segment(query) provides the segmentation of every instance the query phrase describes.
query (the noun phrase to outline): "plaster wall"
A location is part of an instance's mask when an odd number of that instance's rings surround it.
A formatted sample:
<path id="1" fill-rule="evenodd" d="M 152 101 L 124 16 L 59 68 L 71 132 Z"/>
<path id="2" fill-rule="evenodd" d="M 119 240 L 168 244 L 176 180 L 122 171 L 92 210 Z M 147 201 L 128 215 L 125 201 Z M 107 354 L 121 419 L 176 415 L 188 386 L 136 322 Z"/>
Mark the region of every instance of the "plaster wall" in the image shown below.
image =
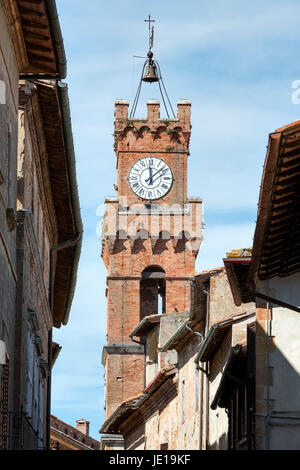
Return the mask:
<path id="1" fill-rule="evenodd" d="M 257 397 L 261 399 L 257 404 L 260 414 L 269 418 L 270 426 L 263 426 L 264 421 L 260 420 L 257 435 L 258 448 L 278 450 L 295 450 L 300 448 L 300 335 L 300 314 L 290 309 L 277 306 L 273 304 L 270 314 L 270 321 L 260 321 L 260 327 L 263 331 L 265 337 L 261 337 L 257 344 L 257 355 L 265 358 L 264 365 L 266 374 L 257 373 L 257 386 L 263 390 L 263 396 Z M 300 293 L 299 288 L 300 272 L 284 278 L 275 278 L 259 283 L 259 291 L 300 308 Z"/>
<path id="2" fill-rule="evenodd" d="M 194 359 L 199 349 L 201 343 L 201 339 L 198 335 L 194 335 L 186 342 L 184 346 L 178 354 L 179 381 L 178 386 L 178 450 L 195 450 L 199 449 L 200 443 L 200 424 L 202 405 L 200 397 L 201 391 L 201 373 L 196 367 Z"/>

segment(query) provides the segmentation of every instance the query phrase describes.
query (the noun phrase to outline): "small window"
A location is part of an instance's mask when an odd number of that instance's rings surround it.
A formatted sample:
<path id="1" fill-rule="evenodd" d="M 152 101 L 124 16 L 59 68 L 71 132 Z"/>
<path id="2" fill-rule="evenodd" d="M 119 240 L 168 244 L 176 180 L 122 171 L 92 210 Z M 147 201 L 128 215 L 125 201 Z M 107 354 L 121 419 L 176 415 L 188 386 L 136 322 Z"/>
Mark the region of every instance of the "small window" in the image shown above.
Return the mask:
<path id="1" fill-rule="evenodd" d="M 164 270 L 157 266 L 153 266 L 145 269 L 142 274 L 142 278 L 140 286 L 140 318 L 142 319 L 147 316 L 152 315 L 161 314 L 165 313 L 166 307 L 166 297 L 165 278 L 166 274 Z"/>
<path id="2" fill-rule="evenodd" d="M 167 451 L 168 449 L 168 443 L 164 443 L 160 445 L 160 450 Z"/>

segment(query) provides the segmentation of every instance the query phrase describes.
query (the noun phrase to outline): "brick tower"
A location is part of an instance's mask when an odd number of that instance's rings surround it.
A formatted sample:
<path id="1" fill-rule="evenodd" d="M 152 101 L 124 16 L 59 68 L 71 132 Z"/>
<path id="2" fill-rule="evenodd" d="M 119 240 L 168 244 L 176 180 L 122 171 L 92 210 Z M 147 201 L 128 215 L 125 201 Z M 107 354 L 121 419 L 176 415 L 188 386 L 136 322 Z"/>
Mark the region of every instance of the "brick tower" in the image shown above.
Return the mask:
<path id="1" fill-rule="evenodd" d="M 152 100 L 147 102 L 147 119 L 128 119 L 129 102 L 125 101 L 116 101 L 115 114 L 115 149 L 117 160 L 117 198 L 106 199 L 102 239 L 102 257 L 108 271 L 107 286 L 107 344 L 104 349 L 102 358 L 106 373 L 106 420 L 120 403 L 141 393 L 144 388 L 144 346 L 131 341 L 129 335 L 144 317 L 154 314 L 188 311 L 190 303 L 190 283 L 195 271 L 195 261 L 201 241 L 202 225 L 202 199 L 187 199 L 187 162 L 189 154 L 191 103 L 184 100 L 177 102 L 177 119 L 160 119 L 160 102 Z"/>

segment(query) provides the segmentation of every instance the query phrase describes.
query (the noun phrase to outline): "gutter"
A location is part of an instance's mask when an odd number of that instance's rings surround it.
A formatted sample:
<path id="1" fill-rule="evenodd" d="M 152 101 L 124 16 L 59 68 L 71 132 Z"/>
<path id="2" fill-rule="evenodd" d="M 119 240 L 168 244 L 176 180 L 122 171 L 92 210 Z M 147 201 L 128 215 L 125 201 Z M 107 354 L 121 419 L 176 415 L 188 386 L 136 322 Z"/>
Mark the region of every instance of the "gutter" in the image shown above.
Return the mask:
<path id="1" fill-rule="evenodd" d="M 171 344 L 178 338 L 184 330 L 187 330 L 194 334 L 199 335 L 202 339 L 203 337 L 204 336 L 200 333 L 195 331 L 191 328 L 189 326 L 192 322 L 192 320 L 190 318 L 184 322 L 175 332 L 162 347 L 161 350 L 161 352 L 166 352 Z"/>
<path id="2" fill-rule="evenodd" d="M 52 345 L 53 331 L 52 327 L 48 333 L 48 372 L 49 370 L 47 385 L 47 398 L 46 433 L 46 449 L 50 451 L 50 430 L 51 398 L 52 368 Z M 53 319 L 54 297 L 54 256 L 56 252 L 70 247 L 76 245 L 77 248 L 79 243 L 81 244 L 82 236 L 82 232 L 73 239 L 63 243 L 54 247 L 50 251 L 50 269 L 49 292 L 49 299 L 50 309 Z M 76 276 L 74 281 L 73 279 L 73 290 L 71 293 L 73 299 L 74 292 L 76 281 Z M 68 303 L 69 303 L 70 293 L 69 289 Z M 73 271 L 74 273 L 74 266 Z M 72 278 L 71 281 L 72 284 Z M 68 312 L 69 315 L 69 309 Z"/>
<path id="3" fill-rule="evenodd" d="M 207 336 L 206 336 L 194 361 L 197 364 L 202 361 L 203 356 L 206 351 L 207 346 L 209 345 L 210 341 L 214 334 L 217 329 L 221 327 L 221 328 L 227 325 L 230 326 L 234 324 L 236 322 L 244 319 L 255 314 L 256 310 L 254 309 L 250 309 L 245 312 L 239 313 L 238 313 L 227 319 L 213 325 L 212 326 L 208 332 Z"/>
<path id="4" fill-rule="evenodd" d="M 140 329 L 147 321 L 147 320 L 146 316 L 135 328 L 129 335 L 129 336 L 134 342 L 133 337 L 137 336 L 136 335 L 136 334 Z"/>
<path id="5" fill-rule="evenodd" d="M 81 250 L 82 243 L 83 229 L 79 200 L 76 172 L 76 167 L 74 145 L 71 123 L 71 119 L 67 84 L 59 82 L 57 87 L 62 117 L 67 161 L 69 182 L 70 184 L 72 208 L 74 213 L 75 229 L 77 234 L 72 273 L 71 277 L 68 297 L 65 314 L 62 322 L 64 326 L 68 323 L 70 311 L 74 295 L 77 277 L 77 272 Z"/>
<path id="6" fill-rule="evenodd" d="M 75 155 L 73 137 L 72 133 L 70 112 L 68 94 L 68 88 L 66 84 L 59 82 L 57 86 L 63 125 L 64 140 L 67 160 L 68 173 L 71 195 L 71 200 L 74 217 L 76 235 L 74 239 L 64 242 L 50 250 L 50 275 L 49 298 L 50 309 L 53 317 L 54 276 L 54 253 L 75 245 L 75 250 L 74 254 L 72 272 L 69 286 L 68 297 L 63 319 L 62 321 L 63 325 L 67 325 L 74 295 L 77 277 L 77 273 L 82 243 L 83 228 L 80 210 L 78 190 L 76 174 Z M 46 448 L 50 449 L 50 422 L 51 400 L 51 377 L 52 355 L 52 328 L 48 335 L 48 361 L 49 373 L 47 385 L 47 407 L 46 440 Z"/>
<path id="7" fill-rule="evenodd" d="M 216 330 L 220 325 L 221 324 L 214 324 L 210 329 L 202 344 L 201 345 L 200 349 L 194 361 L 195 364 L 199 365 L 208 345 Z"/>
<path id="8" fill-rule="evenodd" d="M 161 349 L 161 352 L 165 352 L 167 351 L 169 346 L 181 333 L 185 328 L 186 324 L 190 322 L 188 321 L 182 324 L 177 330 L 169 339 L 163 346 Z"/>
<path id="9" fill-rule="evenodd" d="M 169 378 L 169 376 L 177 374 L 177 368 L 174 366 L 168 366 L 167 368 L 160 371 L 157 375 L 148 385 L 144 390 L 142 394 L 136 398 L 131 399 L 124 402 L 120 404 L 116 410 L 109 416 L 102 426 L 99 432 L 102 434 L 110 434 L 113 432 L 115 435 L 117 431 L 108 428 L 115 423 L 117 419 L 121 418 L 122 414 L 123 414 L 128 410 L 132 410 L 132 413 L 139 408 L 151 395 L 153 393 Z"/>
<path id="10" fill-rule="evenodd" d="M 111 434 L 111 431 L 109 431 L 109 426 L 120 417 L 123 415 L 122 411 L 125 413 L 127 409 L 132 409 L 133 411 L 139 407 L 149 396 L 149 395 L 144 393 L 138 399 L 137 398 L 135 403 L 131 404 L 128 401 L 119 405 L 119 406 L 113 413 L 104 423 L 101 428 L 99 432 L 101 434 Z"/>
<path id="11" fill-rule="evenodd" d="M 64 45 L 59 21 L 58 16 L 56 5 L 56 0 L 46 0 L 46 2 L 51 31 L 53 38 L 55 53 L 57 62 L 58 74 L 58 79 L 65 79 L 67 75 L 67 63 Z"/>

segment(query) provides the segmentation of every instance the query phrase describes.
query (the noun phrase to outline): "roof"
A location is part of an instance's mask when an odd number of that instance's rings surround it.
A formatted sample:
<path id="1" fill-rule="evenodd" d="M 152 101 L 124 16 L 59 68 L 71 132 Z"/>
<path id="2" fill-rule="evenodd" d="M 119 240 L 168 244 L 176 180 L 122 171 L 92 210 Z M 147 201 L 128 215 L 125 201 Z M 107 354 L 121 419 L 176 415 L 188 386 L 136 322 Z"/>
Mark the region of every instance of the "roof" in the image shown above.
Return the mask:
<path id="1" fill-rule="evenodd" d="M 58 343 L 54 342 L 52 342 L 52 360 L 51 367 L 53 367 L 54 366 L 57 359 L 59 355 L 62 348 Z"/>
<path id="2" fill-rule="evenodd" d="M 255 308 L 239 313 L 233 314 L 232 316 L 222 320 L 214 324 L 209 330 L 207 335 L 204 340 L 196 357 L 194 361 L 196 363 L 203 362 L 207 362 L 211 360 L 226 336 L 233 324 L 252 316 L 254 316 L 256 312 Z"/>
<path id="3" fill-rule="evenodd" d="M 132 415 L 139 406 L 141 404 L 147 399 L 148 395 L 143 393 L 135 397 L 129 399 L 120 404 L 116 410 L 113 413 L 105 422 L 102 426 L 99 432 L 103 434 L 120 434 L 120 430 L 119 428 L 121 423 L 125 421 L 126 419 Z"/>
<path id="4" fill-rule="evenodd" d="M 208 270 L 204 270 L 200 272 L 195 274 L 195 278 L 200 280 L 203 282 L 208 281 L 211 276 L 219 274 L 224 271 L 224 267 L 219 267 Z"/>
<path id="5" fill-rule="evenodd" d="M 182 324 L 161 348 L 162 352 L 173 350 L 178 350 L 184 345 L 186 341 L 200 331 L 202 326 L 203 326 L 203 322 L 196 320 L 192 321 L 190 318 Z"/>
<path id="6" fill-rule="evenodd" d="M 224 266 L 219 268 L 215 268 L 210 270 L 206 270 L 195 274 L 194 280 L 192 282 L 191 294 L 190 309 L 190 316 L 191 320 L 205 320 L 206 314 L 207 293 L 205 287 L 205 283 L 209 281 L 210 277 L 217 275 L 225 271 Z"/>
<path id="7" fill-rule="evenodd" d="M 19 69 L 21 74 L 40 74 L 64 79 L 67 73 L 66 68 L 66 59 L 62 36 L 58 18 L 55 0 L 4 0 L 13 38 Z"/>
<path id="8" fill-rule="evenodd" d="M 223 260 L 226 270 L 227 276 L 231 289 L 235 305 L 239 306 L 243 303 L 254 301 L 253 293 L 249 290 L 248 283 L 249 272 L 252 256 L 252 251 L 251 247 L 246 249 L 234 250 L 227 254 L 227 258 L 224 258 Z"/>
<path id="9" fill-rule="evenodd" d="M 144 391 L 146 393 L 150 395 L 152 393 L 163 383 L 171 376 L 175 374 L 177 372 L 177 368 L 173 365 L 170 365 L 160 371 L 156 376 L 147 386 Z"/>
<path id="10" fill-rule="evenodd" d="M 55 437 L 60 438 L 66 443 L 69 442 L 83 450 L 99 450 L 100 446 L 100 442 L 90 436 L 83 433 L 78 429 L 66 423 L 55 416 L 51 414 L 50 422 L 50 426 L 51 438 L 55 440 Z"/>
<path id="11" fill-rule="evenodd" d="M 168 379 L 176 374 L 177 370 L 175 366 L 169 366 L 164 369 L 160 371 L 150 384 L 146 388 L 143 393 L 136 396 L 128 399 L 119 405 L 117 409 L 113 413 L 105 422 L 100 430 L 100 433 L 105 434 L 120 434 L 120 428 L 123 423 L 131 416 L 138 411 L 141 406 L 147 401 L 150 396 L 164 384 Z"/>
<path id="12" fill-rule="evenodd" d="M 153 328 L 159 323 L 160 323 L 161 318 L 166 315 L 165 314 L 161 315 L 151 315 L 143 318 L 142 320 L 132 332 L 130 333 L 129 337 L 139 337 L 144 336 Z"/>
<path id="13" fill-rule="evenodd" d="M 241 345 L 237 345 L 231 349 L 229 357 L 223 372 L 221 380 L 218 388 L 210 408 L 214 410 L 218 407 L 223 408 L 227 408 L 230 400 L 233 386 L 236 385 L 236 378 L 242 382 L 245 378 L 247 368 L 246 355 L 241 353 L 244 351 Z"/>
<path id="14" fill-rule="evenodd" d="M 58 231 L 58 243 L 60 244 L 78 237 L 78 243 L 56 252 L 56 265 L 54 285 L 54 300 L 53 311 L 54 325 L 59 328 L 62 324 L 67 325 L 76 283 L 77 272 L 81 248 L 81 235 L 83 231 L 79 202 L 75 164 L 75 157 L 68 97 L 68 89 L 66 85 L 61 83 L 57 86 L 53 82 L 35 81 L 39 101 L 48 157 L 48 166 L 51 190 L 56 216 Z"/>
<path id="15" fill-rule="evenodd" d="M 261 279 L 268 279 L 277 276 L 286 276 L 300 271 L 300 215 L 300 121 L 296 121 L 269 134 L 269 144 L 264 166 L 259 200 L 257 221 L 254 240 L 250 277 L 254 283 L 258 276 Z"/>

